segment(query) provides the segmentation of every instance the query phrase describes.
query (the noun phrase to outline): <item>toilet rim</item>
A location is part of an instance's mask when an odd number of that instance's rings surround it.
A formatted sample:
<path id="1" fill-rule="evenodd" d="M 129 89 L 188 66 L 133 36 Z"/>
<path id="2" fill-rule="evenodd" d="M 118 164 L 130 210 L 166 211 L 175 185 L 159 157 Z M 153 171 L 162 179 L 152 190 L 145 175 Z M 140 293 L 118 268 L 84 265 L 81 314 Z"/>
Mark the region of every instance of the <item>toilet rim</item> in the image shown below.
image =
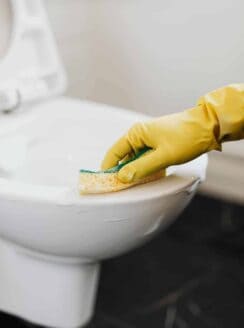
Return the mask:
<path id="1" fill-rule="evenodd" d="M 200 177 L 186 177 L 174 174 L 173 174 L 159 180 L 117 192 L 105 194 L 87 195 L 80 195 L 78 192 L 78 187 L 53 186 L 39 185 L 34 185 L 12 180 L 5 178 L 0 178 L 0 200 L 21 201 L 26 201 L 36 203 L 49 203 L 50 205 L 69 206 L 83 206 L 105 205 L 126 204 L 135 203 L 155 199 L 173 196 L 183 193 L 190 194 L 194 192 L 201 181 Z"/>
<path id="2" fill-rule="evenodd" d="M 77 184 L 59 186 L 61 185 L 35 184 L 25 181 L 16 179 L 9 176 L 0 176 L 0 199 L 11 200 L 20 200 L 38 203 L 48 203 L 53 205 L 68 206 L 76 205 L 81 206 L 102 204 L 106 205 L 117 204 L 126 204 L 139 202 L 156 198 L 172 196 L 181 192 L 187 191 L 205 179 L 205 174 L 207 163 L 207 155 L 203 154 L 195 160 L 185 164 L 177 166 L 174 171 L 161 181 L 157 181 L 138 186 L 122 191 L 113 193 L 98 195 L 79 195 L 78 190 L 78 172 L 77 175 Z M 95 109 L 99 112 L 103 108 L 109 115 L 112 111 L 118 114 L 123 114 L 123 117 L 133 117 L 133 119 L 151 118 L 150 116 L 140 113 L 136 113 L 116 107 L 92 102 L 83 101 L 67 97 L 55 97 L 48 101 L 30 106 L 29 109 L 22 113 L 16 113 L 15 119 L 12 121 L 13 117 L 6 117 L 5 130 L 1 128 L 0 134 L 5 135 L 12 135 L 12 133 L 30 123 L 37 114 L 45 115 L 45 109 L 56 108 L 62 101 L 66 106 L 68 101 L 75 108 L 82 106 L 91 106 L 86 109 L 90 112 Z M 181 170 L 185 165 L 185 172 Z M 101 111 L 102 115 L 105 111 Z M 50 115 L 53 115 L 51 110 Z"/>

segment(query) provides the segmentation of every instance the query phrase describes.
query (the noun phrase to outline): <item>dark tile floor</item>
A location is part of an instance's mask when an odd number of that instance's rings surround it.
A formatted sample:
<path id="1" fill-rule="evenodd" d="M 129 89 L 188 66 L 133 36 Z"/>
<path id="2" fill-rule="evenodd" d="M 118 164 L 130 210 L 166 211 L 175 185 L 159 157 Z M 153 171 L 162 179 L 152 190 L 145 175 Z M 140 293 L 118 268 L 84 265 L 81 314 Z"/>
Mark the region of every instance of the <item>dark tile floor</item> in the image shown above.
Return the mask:
<path id="1" fill-rule="evenodd" d="M 93 321 L 85 328 L 227 328 L 231 327 L 236 328 L 244 328 L 244 208 L 231 204 L 203 197 L 197 196 L 181 216 L 171 227 L 145 246 L 121 257 L 104 262 L 99 289 L 95 315 Z M 0 314 L 0 327 L 25 327 L 25 323 L 11 316 Z"/>

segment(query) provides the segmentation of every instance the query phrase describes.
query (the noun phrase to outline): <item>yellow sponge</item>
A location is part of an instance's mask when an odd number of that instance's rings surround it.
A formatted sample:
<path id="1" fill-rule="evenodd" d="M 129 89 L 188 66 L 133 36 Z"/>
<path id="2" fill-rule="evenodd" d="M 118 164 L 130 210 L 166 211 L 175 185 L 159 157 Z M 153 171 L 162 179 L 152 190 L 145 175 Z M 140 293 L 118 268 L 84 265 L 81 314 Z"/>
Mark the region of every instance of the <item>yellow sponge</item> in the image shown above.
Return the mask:
<path id="1" fill-rule="evenodd" d="M 125 183 L 121 182 L 118 178 L 118 172 L 123 166 L 136 159 L 143 155 L 149 149 L 144 149 L 133 158 L 130 160 L 122 163 L 108 170 L 102 171 L 98 171 L 80 170 L 79 185 L 78 187 L 80 194 L 92 194 L 113 192 L 121 190 L 126 189 L 133 186 L 153 181 L 161 178 L 165 175 L 165 171 L 163 170 L 157 172 L 152 174 L 147 177 L 143 178 L 131 183 Z"/>
<path id="2" fill-rule="evenodd" d="M 125 189 L 136 185 L 145 183 L 153 181 L 163 177 L 164 175 L 162 171 L 159 171 L 147 177 L 132 183 L 122 183 L 118 178 L 118 173 L 81 173 L 79 181 L 79 190 L 80 194 L 91 194 L 102 193 L 113 192 Z"/>

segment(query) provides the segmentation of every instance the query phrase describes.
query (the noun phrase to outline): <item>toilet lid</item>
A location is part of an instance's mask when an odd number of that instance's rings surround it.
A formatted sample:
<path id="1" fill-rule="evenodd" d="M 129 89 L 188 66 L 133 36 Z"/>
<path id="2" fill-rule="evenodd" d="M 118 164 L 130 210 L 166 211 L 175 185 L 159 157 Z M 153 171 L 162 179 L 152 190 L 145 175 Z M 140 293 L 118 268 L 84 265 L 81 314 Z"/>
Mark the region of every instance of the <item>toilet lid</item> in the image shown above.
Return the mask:
<path id="1" fill-rule="evenodd" d="M 46 15 L 42 0 L 11 0 L 13 19 L 13 24 L 12 35 L 10 45 L 7 53 L 0 63 L 0 111 L 10 111 L 22 104 L 43 99 L 63 92 L 66 85 L 66 79 L 64 71 L 58 55 L 57 49 L 54 40 Z"/>

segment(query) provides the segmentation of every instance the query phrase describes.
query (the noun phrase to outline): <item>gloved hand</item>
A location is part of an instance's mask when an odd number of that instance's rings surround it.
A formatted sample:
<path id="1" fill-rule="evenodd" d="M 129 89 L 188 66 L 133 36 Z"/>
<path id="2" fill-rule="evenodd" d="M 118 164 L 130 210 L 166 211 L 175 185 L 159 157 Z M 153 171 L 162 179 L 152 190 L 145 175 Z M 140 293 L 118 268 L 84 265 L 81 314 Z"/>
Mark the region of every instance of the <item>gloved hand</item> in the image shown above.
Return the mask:
<path id="1" fill-rule="evenodd" d="M 123 182 L 130 182 L 146 176 L 154 172 L 172 165 L 184 163 L 195 158 L 200 155 L 211 150 L 221 150 L 221 143 L 225 141 L 237 140 L 244 138 L 244 84 L 235 84 L 211 92 L 201 98 L 198 102 L 196 107 L 179 113 L 161 117 L 148 122 L 138 123 L 131 127 L 127 133 L 113 145 L 111 149 L 108 151 L 102 164 L 102 169 L 107 169 L 114 166 L 127 155 L 133 154 L 146 147 L 152 148 L 152 150 L 142 157 L 124 166 L 119 172 L 118 177 Z"/>

